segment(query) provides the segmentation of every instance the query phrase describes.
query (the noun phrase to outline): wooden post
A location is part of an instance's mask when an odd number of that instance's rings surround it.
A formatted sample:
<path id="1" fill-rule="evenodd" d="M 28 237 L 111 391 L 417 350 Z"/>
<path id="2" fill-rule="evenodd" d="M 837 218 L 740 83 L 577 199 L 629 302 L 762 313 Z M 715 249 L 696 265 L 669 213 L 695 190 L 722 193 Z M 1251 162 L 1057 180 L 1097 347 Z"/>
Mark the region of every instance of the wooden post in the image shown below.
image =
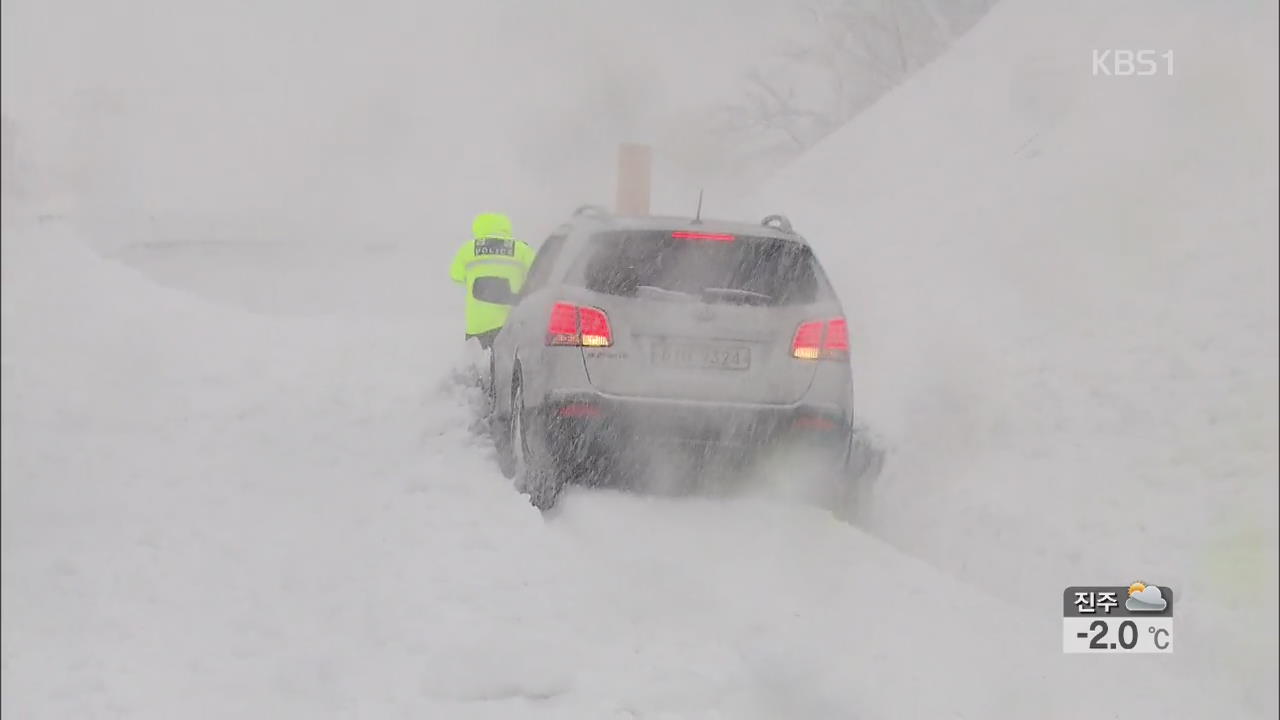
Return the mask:
<path id="1" fill-rule="evenodd" d="M 621 215 L 648 215 L 650 211 L 651 155 L 651 148 L 647 145 L 631 143 L 625 143 L 619 146 L 616 206 L 615 211 Z"/>

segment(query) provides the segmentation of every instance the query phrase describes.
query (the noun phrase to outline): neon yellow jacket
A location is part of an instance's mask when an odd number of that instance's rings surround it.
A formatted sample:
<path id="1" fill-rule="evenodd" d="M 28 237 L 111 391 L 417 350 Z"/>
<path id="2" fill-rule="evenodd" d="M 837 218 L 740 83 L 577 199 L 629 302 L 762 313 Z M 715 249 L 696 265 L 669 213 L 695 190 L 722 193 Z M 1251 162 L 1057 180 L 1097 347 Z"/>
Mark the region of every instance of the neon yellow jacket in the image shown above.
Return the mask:
<path id="1" fill-rule="evenodd" d="M 510 310 L 509 306 L 485 302 L 475 299 L 472 290 L 475 279 L 482 277 L 507 278 L 514 292 L 519 292 L 535 254 L 528 244 L 513 237 L 507 217 L 497 214 L 483 214 L 476 217 L 473 227 L 473 239 L 466 242 L 455 253 L 450 270 L 450 277 L 455 282 L 464 284 L 466 289 L 466 334 L 474 335 L 498 329 L 504 325 Z"/>

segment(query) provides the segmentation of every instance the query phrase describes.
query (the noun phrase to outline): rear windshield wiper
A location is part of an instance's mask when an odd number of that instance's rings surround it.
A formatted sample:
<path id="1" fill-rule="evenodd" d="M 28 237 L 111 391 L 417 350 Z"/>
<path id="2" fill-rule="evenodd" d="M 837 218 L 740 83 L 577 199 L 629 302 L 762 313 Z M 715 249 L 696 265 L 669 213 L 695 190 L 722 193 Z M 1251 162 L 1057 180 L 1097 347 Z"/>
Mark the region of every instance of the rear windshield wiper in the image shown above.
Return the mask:
<path id="1" fill-rule="evenodd" d="M 705 288 L 702 294 L 704 299 L 711 300 L 719 300 L 738 301 L 748 304 L 770 304 L 774 298 L 766 294 L 747 290 L 731 288 Z"/>
<path id="2" fill-rule="evenodd" d="M 656 286 L 646 285 L 636 285 L 637 296 L 649 299 L 690 302 L 699 300 L 699 296 L 695 294 L 680 291 L 670 290 Z"/>

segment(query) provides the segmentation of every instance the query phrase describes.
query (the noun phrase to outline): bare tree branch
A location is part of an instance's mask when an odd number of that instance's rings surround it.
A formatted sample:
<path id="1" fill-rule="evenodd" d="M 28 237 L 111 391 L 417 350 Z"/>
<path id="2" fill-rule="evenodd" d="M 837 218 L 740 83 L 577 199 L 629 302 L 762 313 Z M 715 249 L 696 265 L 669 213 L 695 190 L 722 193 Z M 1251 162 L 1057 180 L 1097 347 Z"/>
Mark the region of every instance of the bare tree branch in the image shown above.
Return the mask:
<path id="1" fill-rule="evenodd" d="M 969 0 L 961 4 L 951 0 L 806 0 L 801 9 L 808 39 L 782 47 L 768 62 L 745 73 L 742 101 L 725 107 L 719 117 L 722 131 L 742 138 L 750 145 L 769 145 L 778 140 L 793 154 L 804 150 L 849 121 L 889 89 L 941 53 L 957 29 L 974 22 L 996 0 Z"/>

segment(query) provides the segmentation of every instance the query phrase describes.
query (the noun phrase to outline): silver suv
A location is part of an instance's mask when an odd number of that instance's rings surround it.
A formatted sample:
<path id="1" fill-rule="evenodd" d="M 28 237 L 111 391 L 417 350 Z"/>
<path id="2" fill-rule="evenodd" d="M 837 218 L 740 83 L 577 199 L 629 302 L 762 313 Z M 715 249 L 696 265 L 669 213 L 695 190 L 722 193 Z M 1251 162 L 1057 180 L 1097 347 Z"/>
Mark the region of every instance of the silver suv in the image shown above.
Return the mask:
<path id="1" fill-rule="evenodd" d="M 565 483 L 615 481 L 655 457 L 665 459 L 691 451 L 695 458 L 738 467 L 781 445 L 799 446 L 837 472 L 849 463 L 853 434 L 853 402 L 849 334 L 841 305 L 809 245 L 781 215 L 754 224 L 662 217 L 617 218 L 600 209 L 583 208 L 541 245 L 521 292 L 513 296 L 505 280 L 476 287 L 478 299 L 513 305 L 508 322 L 495 339 L 490 360 L 493 433 L 503 471 L 540 509 L 550 508 Z"/>

